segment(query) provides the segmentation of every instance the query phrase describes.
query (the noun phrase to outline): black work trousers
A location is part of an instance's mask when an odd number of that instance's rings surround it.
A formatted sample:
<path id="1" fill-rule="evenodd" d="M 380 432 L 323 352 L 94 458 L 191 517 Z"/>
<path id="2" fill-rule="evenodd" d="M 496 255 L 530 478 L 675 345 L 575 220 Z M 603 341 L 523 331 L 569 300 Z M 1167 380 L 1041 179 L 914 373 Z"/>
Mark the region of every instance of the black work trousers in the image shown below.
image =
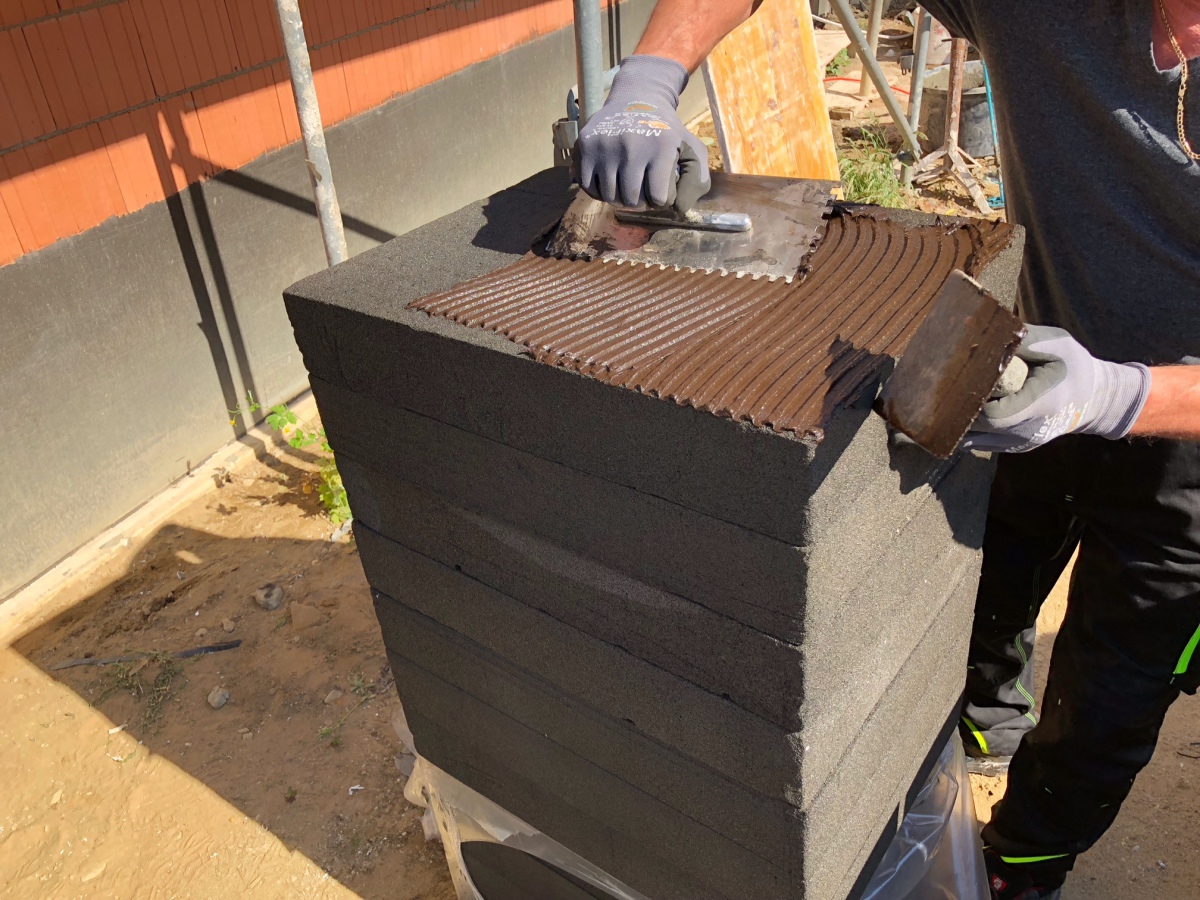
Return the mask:
<path id="1" fill-rule="evenodd" d="M 1136 776 L 1151 758 L 1166 710 L 1182 691 L 1195 693 L 1200 677 L 1200 444 L 1165 440 L 1112 441 L 1086 436 L 1065 436 L 1027 454 L 1002 455 L 991 495 L 961 731 L 970 749 L 996 755 L 1013 754 L 1006 796 L 984 834 L 984 841 L 1011 860 L 1069 870 L 1076 855 L 1091 846 L 1112 823 Z M 1071 578 L 1067 612 L 1054 646 L 1040 721 L 1033 716 L 1032 652 L 1035 620 L 1041 605 L 1078 546 L 1079 554 Z"/>

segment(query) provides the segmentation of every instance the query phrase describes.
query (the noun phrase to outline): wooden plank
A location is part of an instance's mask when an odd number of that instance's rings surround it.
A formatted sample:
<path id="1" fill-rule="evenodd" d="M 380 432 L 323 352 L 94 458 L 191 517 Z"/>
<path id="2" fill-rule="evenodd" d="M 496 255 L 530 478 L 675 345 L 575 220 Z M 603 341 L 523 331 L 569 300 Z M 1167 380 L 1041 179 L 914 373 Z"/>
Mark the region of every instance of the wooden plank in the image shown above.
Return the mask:
<path id="1" fill-rule="evenodd" d="M 799 178 L 840 180 L 835 148 L 825 103 L 823 85 L 808 0 L 765 0 L 755 14 L 717 46 L 704 64 L 704 76 L 727 172 Z"/>

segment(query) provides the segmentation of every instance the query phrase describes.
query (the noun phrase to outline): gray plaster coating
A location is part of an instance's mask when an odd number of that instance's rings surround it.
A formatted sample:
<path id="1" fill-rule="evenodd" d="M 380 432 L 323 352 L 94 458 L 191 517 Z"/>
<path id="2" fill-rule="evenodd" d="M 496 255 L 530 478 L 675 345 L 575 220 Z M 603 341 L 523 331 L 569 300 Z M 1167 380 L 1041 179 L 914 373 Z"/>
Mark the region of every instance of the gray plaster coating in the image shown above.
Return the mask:
<path id="1" fill-rule="evenodd" d="M 535 780 L 566 804 L 587 809 L 608 828 L 631 822 L 650 827 L 649 848 L 655 840 L 673 843 L 667 853 L 692 852 L 687 846 L 674 846 L 673 838 L 701 824 L 797 878 L 802 877 L 810 889 L 785 896 L 833 896 L 815 888 L 823 882 L 839 883 L 846 871 L 844 861 L 869 854 L 913 779 L 927 749 L 957 702 L 960 680 L 947 674 L 946 663 L 956 661 L 964 627 L 968 629 L 973 606 L 974 580 L 958 584 L 944 610 L 864 725 L 831 779 L 803 815 L 780 804 L 743 796 L 719 775 L 699 768 L 652 742 L 634 742 L 616 767 L 596 746 L 614 745 L 620 724 L 591 720 L 553 689 L 517 674 L 486 652 L 477 653 L 434 624 L 392 604 L 406 623 L 402 639 L 414 662 L 394 646 L 389 652 L 418 750 L 444 769 L 473 746 L 474 770 L 486 780 L 467 781 L 482 792 L 505 770 L 515 770 L 526 780 Z M 538 827 L 542 811 L 522 805 L 510 809 Z M 713 852 L 711 838 L 706 851 L 689 864 L 702 868 Z M 528 694 L 523 707 L 505 695 Z M 564 731 L 579 730 L 564 741 Z"/>

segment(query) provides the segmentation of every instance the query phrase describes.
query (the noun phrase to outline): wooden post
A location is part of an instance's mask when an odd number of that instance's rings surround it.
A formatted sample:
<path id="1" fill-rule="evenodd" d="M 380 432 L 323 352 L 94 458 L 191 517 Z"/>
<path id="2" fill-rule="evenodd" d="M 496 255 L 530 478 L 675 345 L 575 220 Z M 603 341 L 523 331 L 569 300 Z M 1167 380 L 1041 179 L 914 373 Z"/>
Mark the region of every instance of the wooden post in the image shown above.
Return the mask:
<path id="1" fill-rule="evenodd" d="M 967 39 L 953 38 L 951 45 L 951 51 L 948 74 L 949 78 L 947 96 L 946 145 L 949 150 L 957 150 L 959 146 L 959 139 L 961 112 L 962 90 L 968 46 Z"/>

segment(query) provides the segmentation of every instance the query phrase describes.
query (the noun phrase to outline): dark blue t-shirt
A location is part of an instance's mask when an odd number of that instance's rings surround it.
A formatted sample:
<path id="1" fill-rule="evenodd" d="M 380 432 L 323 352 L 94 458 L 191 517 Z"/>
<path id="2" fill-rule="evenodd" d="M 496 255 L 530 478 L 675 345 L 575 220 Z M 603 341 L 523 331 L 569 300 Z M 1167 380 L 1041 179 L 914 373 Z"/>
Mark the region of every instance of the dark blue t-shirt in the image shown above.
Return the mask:
<path id="1" fill-rule="evenodd" d="M 1059 0 L 1053 3 L 1004 0 L 929 0 L 922 5 L 953 32 L 970 39 L 986 61 L 993 86 L 1009 219 L 1027 228 L 1026 260 L 1021 283 L 1021 312 L 1028 322 L 1064 326 L 1100 358 L 1167 364 L 1200 355 L 1200 165 L 1188 159 L 1177 138 L 1176 111 L 1180 71 L 1159 72 L 1150 51 L 1156 0 Z M 1200 149 L 1200 61 L 1196 61 L 1190 78 L 1186 120 L 1191 143 Z"/>

